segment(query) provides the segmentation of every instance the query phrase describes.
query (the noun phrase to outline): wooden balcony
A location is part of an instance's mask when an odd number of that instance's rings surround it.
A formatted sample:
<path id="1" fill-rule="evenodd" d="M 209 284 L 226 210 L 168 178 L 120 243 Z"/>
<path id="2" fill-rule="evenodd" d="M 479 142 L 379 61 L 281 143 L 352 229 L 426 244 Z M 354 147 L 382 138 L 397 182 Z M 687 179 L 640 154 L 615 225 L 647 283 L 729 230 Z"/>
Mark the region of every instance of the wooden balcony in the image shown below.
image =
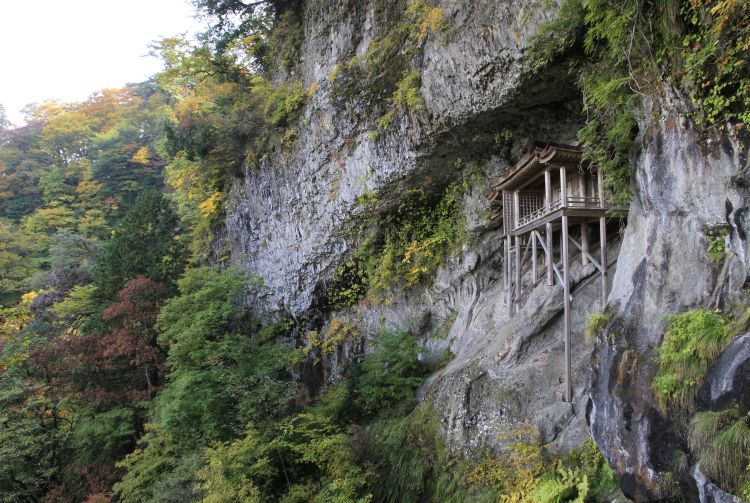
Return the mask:
<path id="1" fill-rule="evenodd" d="M 509 234 L 515 235 L 522 234 L 543 225 L 564 215 L 576 217 L 591 218 L 596 218 L 604 216 L 615 216 L 627 212 L 627 208 L 607 203 L 602 206 L 600 197 L 594 196 L 568 196 L 564 202 L 562 198 L 553 199 L 549 205 L 542 205 L 528 212 L 522 213 L 515 224 L 511 226 Z"/>

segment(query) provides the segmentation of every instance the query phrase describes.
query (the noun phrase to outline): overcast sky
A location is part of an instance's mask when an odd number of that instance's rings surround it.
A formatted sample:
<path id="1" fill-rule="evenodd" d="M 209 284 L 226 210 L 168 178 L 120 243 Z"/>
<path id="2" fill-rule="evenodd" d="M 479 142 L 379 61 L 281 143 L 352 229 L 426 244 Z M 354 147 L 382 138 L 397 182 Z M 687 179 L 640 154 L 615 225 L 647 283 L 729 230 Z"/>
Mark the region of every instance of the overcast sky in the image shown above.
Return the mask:
<path id="1" fill-rule="evenodd" d="M 194 10 L 186 0 L 0 0 L 0 102 L 13 122 L 19 123 L 22 117 L 20 111 L 26 104 L 51 99 L 66 101 L 83 101 L 92 93 L 104 88 L 121 87 L 129 82 L 139 82 L 160 70 L 161 64 L 158 59 L 146 57 L 149 43 L 160 38 L 184 32 L 194 33 L 202 26 L 193 18 Z"/>

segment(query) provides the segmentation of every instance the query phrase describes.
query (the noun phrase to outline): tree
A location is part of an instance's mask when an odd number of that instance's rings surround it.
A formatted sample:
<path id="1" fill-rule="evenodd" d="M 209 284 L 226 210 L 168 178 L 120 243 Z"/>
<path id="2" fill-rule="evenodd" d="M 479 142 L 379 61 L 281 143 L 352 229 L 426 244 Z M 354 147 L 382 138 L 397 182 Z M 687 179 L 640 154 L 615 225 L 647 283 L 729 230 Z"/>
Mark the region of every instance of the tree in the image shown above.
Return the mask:
<path id="1" fill-rule="evenodd" d="M 116 229 L 112 238 L 107 244 L 99 263 L 95 270 L 95 282 L 100 299 L 109 300 L 114 299 L 115 293 L 123 288 L 126 282 L 138 276 L 143 276 L 165 285 L 167 289 L 171 289 L 184 268 L 186 258 L 184 245 L 180 235 L 181 230 L 179 221 L 166 198 L 157 192 L 151 191 L 141 195 Z"/>
<path id="2" fill-rule="evenodd" d="M 280 12 L 291 4 L 296 3 L 297 0 L 193 0 L 194 6 L 211 20 L 211 26 L 206 35 L 213 39 L 219 52 L 223 52 L 234 40 L 243 35 L 256 32 L 269 32 L 275 11 Z"/>
<path id="3" fill-rule="evenodd" d="M 33 275 L 38 272 L 43 261 L 39 244 L 26 230 L 5 219 L 0 219 L 0 304 L 7 305 L 13 305 L 19 300 L 22 293 L 27 290 L 29 281 Z"/>
<path id="4" fill-rule="evenodd" d="M 4 106 L 0 103 L 0 145 L 3 141 L 3 135 L 12 125 L 7 116 Z"/>

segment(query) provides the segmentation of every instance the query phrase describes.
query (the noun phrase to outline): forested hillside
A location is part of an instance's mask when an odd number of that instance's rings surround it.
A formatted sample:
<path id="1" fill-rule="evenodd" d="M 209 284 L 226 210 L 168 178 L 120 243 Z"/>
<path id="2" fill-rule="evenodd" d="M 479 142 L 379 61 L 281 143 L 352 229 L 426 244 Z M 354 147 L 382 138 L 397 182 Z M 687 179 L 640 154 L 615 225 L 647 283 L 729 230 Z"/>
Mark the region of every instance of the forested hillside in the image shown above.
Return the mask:
<path id="1" fill-rule="evenodd" d="M 157 40 L 150 49 L 164 61 L 164 70 L 145 82 L 96 92 L 82 103 L 45 102 L 27 107 L 24 126 L 14 128 L 0 115 L 0 502 L 497 502 L 591 502 L 625 500 L 617 485 L 644 502 L 646 493 L 677 499 L 701 461 L 707 476 L 725 490 L 750 498 L 750 438 L 744 401 L 710 412 L 696 409 L 695 398 L 715 359 L 747 325 L 742 295 L 722 294 L 739 261 L 726 244 L 741 235 L 728 224 L 697 222 L 700 254 L 710 247 L 705 276 L 719 283 L 711 300 L 691 298 L 652 320 L 660 333 L 645 357 L 630 347 L 609 373 L 597 367 L 633 333 L 618 305 L 588 317 L 588 335 L 579 334 L 575 404 L 556 398 L 560 352 L 557 334 L 562 292 L 537 290 L 525 311 L 509 316 L 499 271 L 503 256 L 485 197 L 489 178 L 509 169 L 536 134 L 585 144 L 587 161 L 603 166 L 612 200 L 649 209 L 635 151 L 655 137 L 660 155 L 672 145 L 658 135 L 684 127 L 655 107 L 644 113 L 644 96 L 686 100 L 685 128 L 739 142 L 747 126 L 750 6 L 740 2 L 697 0 L 671 2 L 568 0 L 515 9 L 516 2 L 450 2 L 423 0 L 192 0 L 211 27 L 194 41 L 179 37 Z M 612 469 L 587 432 L 613 425 L 619 412 L 596 398 L 607 390 L 629 388 L 631 378 L 661 402 L 637 409 L 649 420 L 679 409 L 674 431 L 636 440 L 673 459 L 643 460 L 607 451 Z M 454 69 L 484 51 L 496 57 L 495 44 L 507 44 L 513 53 L 469 76 Z M 611 251 L 640 282 L 646 275 L 628 256 L 621 228 Z M 727 148 L 715 155 L 709 141 L 700 146 L 706 159 L 747 159 Z M 463 37 L 495 15 L 486 39 Z M 678 193 L 663 177 L 650 182 L 658 194 Z M 579 268 L 581 290 L 591 273 Z M 711 435 L 726 434 L 725 444 L 712 443 Z M 582 327 L 589 312 L 575 315 Z M 669 217 L 687 213 L 668 207 Z"/>

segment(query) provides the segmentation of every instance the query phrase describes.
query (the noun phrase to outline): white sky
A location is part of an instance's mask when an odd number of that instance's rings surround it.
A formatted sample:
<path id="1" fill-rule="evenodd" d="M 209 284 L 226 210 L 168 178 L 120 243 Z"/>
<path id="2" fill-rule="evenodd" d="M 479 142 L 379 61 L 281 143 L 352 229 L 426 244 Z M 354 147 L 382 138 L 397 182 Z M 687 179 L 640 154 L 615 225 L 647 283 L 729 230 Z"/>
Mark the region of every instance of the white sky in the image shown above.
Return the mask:
<path id="1" fill-rule="evenodd" d="M 21 108 L 30 103 L 53 99 L 69 102 L 85 100 L 90 94 L 101 89 L 121 87 L 129 82 L 139 82 L 161 70 L 161 61 L 147 56 L 149 42 L 184 32 L 194 33 L 202 27 L 193 17 L 195 11 L 188 0 L 0 0 L 0 103 L 5 107 L 8 117 L 17 124 L 22 122 Z"/>

